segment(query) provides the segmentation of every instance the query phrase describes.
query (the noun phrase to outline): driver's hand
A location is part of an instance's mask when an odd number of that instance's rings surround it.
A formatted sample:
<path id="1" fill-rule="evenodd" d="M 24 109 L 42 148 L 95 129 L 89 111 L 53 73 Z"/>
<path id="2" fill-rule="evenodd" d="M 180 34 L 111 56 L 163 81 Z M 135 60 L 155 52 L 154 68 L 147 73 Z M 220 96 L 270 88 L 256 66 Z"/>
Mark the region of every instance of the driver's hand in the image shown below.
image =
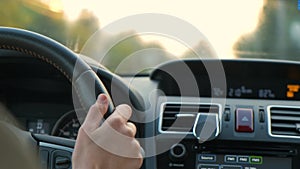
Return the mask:
<path id="1" fill-rule="evenodd" d="M 103 117 L 108 107 L 108 102 L 107 97 L 103 94 L 101 94 L 94 105 L 90 109 L 85 120 L 80 129 L 77 138 L 75 147 L 72 158 L 73 169 L 137 169 L 141 167 L 143 161 L 141 151 L 141 147 L 137 140 L 134 137 L 136 133 L 136 126 L 132 123 L 128 122 L 132 112 L 131 108 L 127 105 L 119 105 L 114 112 L 100 126 L 100 122 L 103 121 Z"/>

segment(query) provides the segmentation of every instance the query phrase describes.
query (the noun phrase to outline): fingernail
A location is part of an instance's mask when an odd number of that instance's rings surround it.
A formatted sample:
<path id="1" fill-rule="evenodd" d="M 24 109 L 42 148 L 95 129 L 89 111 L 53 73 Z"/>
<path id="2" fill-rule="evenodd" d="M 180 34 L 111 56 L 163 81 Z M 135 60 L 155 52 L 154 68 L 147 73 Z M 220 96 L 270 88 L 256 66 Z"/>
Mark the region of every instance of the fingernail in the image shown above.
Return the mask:
<path id="1" fill-rule="evenodd" d="M 100 94 L 98 98 L 98 99 L 100 102 L 100 104 L 106 104 L 107 102 L 107 98 L 105 94 Z"/>

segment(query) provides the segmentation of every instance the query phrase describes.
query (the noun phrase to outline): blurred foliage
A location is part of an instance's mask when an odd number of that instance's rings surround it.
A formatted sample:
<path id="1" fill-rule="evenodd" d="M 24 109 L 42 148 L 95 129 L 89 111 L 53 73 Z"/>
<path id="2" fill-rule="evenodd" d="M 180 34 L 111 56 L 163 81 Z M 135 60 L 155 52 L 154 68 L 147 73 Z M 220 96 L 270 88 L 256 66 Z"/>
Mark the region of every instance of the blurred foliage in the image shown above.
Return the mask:
<path id="1" fill-rule="evenodd" d="M 0 21 L 0 26 L 15 27 L 33 31 L 49 37 L 63 44 L 77 53 L 80 53 L 86 42 L 100 27 L 100 23 L 97 16 L 84 8 L 78 18 L 74 21 L 69 21 L 64 15 L 63 11 L 51 11 L 49 6 L 40 0 L 1 0 L 0 3 L 1 8 L 0 13 L 1 20 Z M 96 42 L 90 47 L 96 49 L 89 51 L 95 53 L 86 55 L 97 60 L 113 72 L 119 70 L 119 73 L 131 74 L 141 72 L 148 72 L 147 68 L 155 66 L 160 63 L 169 60 L 167 54 L 163 51 L 161 46 L 156 43 L 145 43 L 138 37 L 130 37 L 113 46 L 102 61 L 98 59 L 98 51 L 104 48 L 105 44 Z M 143 56 L 134 57 L 134 60 L 130 56 L 135 53 L 149 48 L 154 49 L 160 49 L 160 53 L 143 54 Z M 119 39 L 131 32 L 124 32 L 109 38 L 105 39 L 105 43 L 108 43 L 113 40 Z"/>
<path id="2" fill-rule="evenodd" d="M 87 45 L 85 44 L 100 27 L 100 22 L 97 17 L 89 10 L 83 9 L 77 19 L 73 21 L 68 20 L 62 10 L 53 11 L 47 2 L 51 0 L 1 0 L 0 3 L 1 8 L 0 13 L 0 26 L 4 26 L 21 28 L 39 33 L 49 37 L 63 44 L 75 52 L 83 54 L 94 59 L 102 64 L 112 71 L 121 74 L 127 74 L 146 73 L 154 67 L 163 62 L 178 58 L 169 53 L 157 42 L 152 42 L 146 43 L 133 31 L 122 32 L 116 35 L 106 37 L 100 34 L 93 42 Z M 205 58 L 210 58 L 216 56 L 210 45 L 200 40 L 199 44 L 193 50 L 189 50 L 181 57 L 186 58 L 196 58 L 200 55 Z M 113 47 L 106 51 L 107 46 L 113 43 Z M 102 57 L 103 52 L 108 52 L 103 55 Z"/>
<path id="3" fill-rule="evenodd" d="M 5 26 L 21 28 L 37 32 L 54 39 L 78 53 L 84 54 L 98 61 L 109 69 L 114 72 L 126 74 L 135 74 L 139 72 L 146 72 L 153 67 L 166 61 L 179 58 L 166 52 L 163 47 L 156 42 L 146 43 L 138 36 L 129 36 L 135 34 L 135 32 L 129 31 L 122 32 L 116 35 L 105 35 L 101 34 L 87 46 L 84 46 L 89 38 L 100 28 L 100 22 L 97 17 L 89 10 L 82 10 L 77 19 L 73 21 L 68 20 L 62 11 L 56 11 L 50 10 L 49 4 L 46 4 L 47 0 L 1 0 L 0 3 L 1 8 L 0 13 L 0 26 Z M 297 1 L 274 0 L 264 0 L 264 5 L 261 11 L 255 31 L 241 36 L 233 47 L 236 57 L 255 58 L 272 58 L 281 59 L 300 60 L 300 12 L 297 8 Z M 211 46 L 207 41 L 199 39 L 199 43 L 191 49 L 188 50 L 180 57 L 185 58 L 216 58 L 216 54 Z M 112 44 L 114 45 L 108 51 L 104 51 Z"/>
<path id="4" fill-rule="evenodd" d="M 50 7 L 38 0 L 1 0 L 0 3 L 1 8 L 0 13 L 0 25 L 3 26 L 20 28 L 30 30 L 44 35 L 54 39 L 70 48 L 75 51 L 79 51 L 83 46 L 85 42 L 93 33 L 99 29 L 99 23 L 98 18 L 91 12 L 84 9 L 76 20 L 72 22 L 67 19 L 62 12 L 55 12 L 48 9 Z"/>
<path id="5" fill-rule="evenodd" d="M 297 9 L 298 3 L 297 1 L 281 0 L 265 0 L 264 5 L 261 11 L 257 26 L 255 31 L 241 36 L 235 44 L 233 48 L 237 57 L 252 58 L 270 58 L 279 59 L 300 60 L 300 11 Z"/>

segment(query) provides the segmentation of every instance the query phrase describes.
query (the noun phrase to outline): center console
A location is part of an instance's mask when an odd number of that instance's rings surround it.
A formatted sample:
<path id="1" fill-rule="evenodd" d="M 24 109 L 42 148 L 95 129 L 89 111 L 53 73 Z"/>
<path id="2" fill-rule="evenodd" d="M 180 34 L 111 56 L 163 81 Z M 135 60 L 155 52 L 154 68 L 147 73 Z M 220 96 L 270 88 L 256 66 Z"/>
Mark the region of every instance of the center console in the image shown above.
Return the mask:
<path id="1" fill-rule="evenodd" d="M 172 62 L 159 66 L 151 75 L 151 79 L 157 82 L 157 88 L 164 94 L 157 96 L 156 110 L 158 119 L 154 123 L 156 138 L 156 150 L 158 154 L 155 159 L 156 169 L 296 169 L 300 168 L 300 120 L 300 76 L 300 65 L 297 63 L 285 62 L 242 60 L 210 60 L 204 61 L 192 60 L 181 62 Z M 220 61 L 225 77 L 221 82 L 222 74 L 215 74 L 211 78 L 211 73 L 220 70 Z M 192 72 L 192 76 L 187 75 Z"/>
<path id="2" fill-rule="evenodd" d="M 169 103 L 161 103 L 162 106 L 158 106 L 161 113 L 157 122 L 157 130 L 160 136 L 156 141 L 157 152 L 166 147 L 170 150 L 160 154 L 156 157 L 157 169 L 252 169 L 294 169 L 300 167 L 300 156 L 298 152 L 300 148 L 297 137 L 293 138 L 274 135 L 275 128 L 268 124 L 272 121 L 274 126 L 276 122 L 270 120 L 276 116 L 270 117 L 271 113 L 277 111 L 279 107 L 273 106 L 270 107 L 266 105 L 279 103 L 277 101 L 273 101 L 261 103 L 259 101 L 247 100 L 239 100 L 239 104 L 234 104 L 238 101 L 235 99 L 227 99 L 226 104 L 222 105 L 219 103 L 211 103 L 210 98 L 202 98 L 201 103 L 194 98 L 185 98 L 183 103 L 182 98 L 174 97 L 168 97 Z M 215 137 L 216 132 L 215 128 L 211 130 L 206 129 L 210 125 L 206 123 L 206 127 L 202 127 L 198 137 L 213 138 L 213 139 L 200 140 L 195 133 L 195 125 L 200 124 L 197 121 L 197 116 L 192 116 L 193 113 L 198 115 L 205 114 L 214 114 L 218 117 L 219 129 L 219 134 Z M 293 107 L 298 111 L 300 112 L 300 108 Z M 288 111 L 293 111 L 291 105 Z M 218 126 L 213 123 L 209 123 L 213 126 Z M 180 106 L 180 110 L 178 110 L 176 106 Z M 269 128 L 273 130 L 269 134 Z M 170 122 L 176 119 L 177 122 Z M 210 120 L 206 118 L 206 122 Z M 186 122 L 193 125 L 188 125 Z M 292 104 L 290 102 L 285 104 Z M 183 115 L 176 115 L 178 113 Z"/>
<path id="3" fill-rule="evenodd" d="M 184 168 L 207 169 L 284 169 L 292 169 L 292 166 L 295 166 L 299 164 L 293 164 L 293 160 L 297 160 L 296 155 L 297 150 L 290 147 L 285 148 L 287 149 L 279 148 L 275 149 L 274 147 L 269 149 L 262 147 L 255 147 L 258 150 L 249 149 L 249 145 L 254 148 L 253 144 L 250 142 L 238 147 L 233 145 L 231 147 L 229 143 L 216 142 L 202 145 L 193 144 L 193 142 L 183 141 L 172 147 L 170 151 L 160 155 L 157 158 L 157 167 L 158 169 L 162 168 L 166 169 L 170 168 Z M 214 144 L 218 145 L 223 144 L 221 147 L 215 146 Z M 237 142 L 236 142 L 236 144 L 242 144 Z"/>

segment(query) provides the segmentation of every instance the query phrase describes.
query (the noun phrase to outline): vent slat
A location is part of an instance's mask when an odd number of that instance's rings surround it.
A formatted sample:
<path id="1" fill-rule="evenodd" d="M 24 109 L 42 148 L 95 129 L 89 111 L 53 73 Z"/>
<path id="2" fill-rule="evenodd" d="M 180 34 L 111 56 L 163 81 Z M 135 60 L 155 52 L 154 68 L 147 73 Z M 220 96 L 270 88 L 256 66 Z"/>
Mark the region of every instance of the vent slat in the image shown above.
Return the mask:
<path id="1" fill-rule="evenodd" d="M 271 125 L 272 127 L 281 128 L 289 128 L 296 129 L 296 125 L 294 124 L 280 123 L 272 123 Z"/>
<path id="2" fill-rule="evenodd" d="M 163 111 L 162 122 L 161 130 L 163 131 L 172 132 L 191 132 L 196 118 L 196 114 L 200 112 L 203 113 L 218 113 L 219 111 L 219 107 L 215 105 L 205 105 L 199 104 L 201 105 L 187 104 L 166 104 Z M 181 116 L 177 114 L 182 114 Z"/>
<path id="3" fill-rule="evenodd" d="M 163 117 L 163 120 L 176 120 L 176 117 Z"/>
<path id="4" fill-rule="evenodd" d="M 299 136 L 300 138 L 300 108 L 288 107 L 273 107 L 270 109 L 271 121 L 271 133 L 275 135 L 288 136 Z"/>
<path id="5" fill-rule="evenodd" d="M 299 133 L 295 131 L 296 132 L 290 131 L 275 131 L 271 133 L 274 133 L 272 134 L 281 135 L 294 136 L 298 136 L 299 134 Z"/>
<path id="6" fill-rule="evenodd" d="M 176 105 L 171 104 L 167 104 L 165 107 L 165 111 L 168 112 L 212 112 L 217 113 L 219 109 L 217 106 L 207 105 L 184 105 L 174 104 Z"/>
<path id="7" fill-rule="evenodd" d="M 191 131 L 190 130 L 190 128 L 175 127 L 163 127 L 163 130 L 174 131 L 187 132 Z"/>
<path id="8" fill-rule="evenodd" d="M 277 116 L 271 116 L 271 120 L 275 120 L 286 121 L 299 121 L 300 123 L 300 117 L 292 116 L 282 116 L 284 115 L 279 116 L 275 115 Z"/>
<path id="9" fill-rule="evenodd" d="M 292 115 L 296 115 L 300 116 L 300 109 L 299 111 L 289 110 L 272 110 L 272 114 L 277 114 Z"/>

